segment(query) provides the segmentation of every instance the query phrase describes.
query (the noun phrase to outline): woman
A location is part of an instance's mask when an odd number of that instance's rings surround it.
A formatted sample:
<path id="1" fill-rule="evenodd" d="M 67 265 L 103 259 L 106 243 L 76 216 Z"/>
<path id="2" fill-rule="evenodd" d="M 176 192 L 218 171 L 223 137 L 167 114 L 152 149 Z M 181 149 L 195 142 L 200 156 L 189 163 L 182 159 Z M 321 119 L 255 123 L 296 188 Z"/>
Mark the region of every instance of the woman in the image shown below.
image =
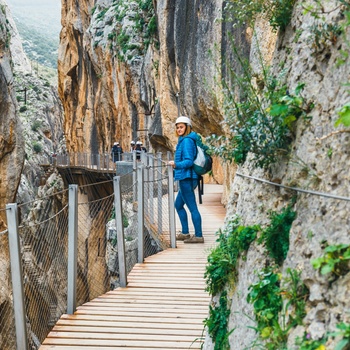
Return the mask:
<path id="1" fill-rule="evenodd" d="M 181 222 L 182 232 L 176 235 L 177 240 L 182 240 L 186 243 L 203 243 L 204 239 L 202 235 L 202 220 L 197 205 L 194 191 L 198 183 L 198 176 L 192 169 L 193 163 L 197 153 L 196 142 L 198 135 L 191 130 L 192 126 L 191 121 L 187 116 L 179 116 L 175 122 L 176 128 L 176 134 L 178 137 L 178 143 L 176 148 L 174 161 L 170 161 L 169 164 L 174 168 L 175 180 L 179 180 L 179 191 L 175 201 L 175 207 Z M 185 203 L 189 210 L 195 231 L 195 235 L 191 237 L 189 233 L 188 220 L 187 213 L 184 207 Z"/>

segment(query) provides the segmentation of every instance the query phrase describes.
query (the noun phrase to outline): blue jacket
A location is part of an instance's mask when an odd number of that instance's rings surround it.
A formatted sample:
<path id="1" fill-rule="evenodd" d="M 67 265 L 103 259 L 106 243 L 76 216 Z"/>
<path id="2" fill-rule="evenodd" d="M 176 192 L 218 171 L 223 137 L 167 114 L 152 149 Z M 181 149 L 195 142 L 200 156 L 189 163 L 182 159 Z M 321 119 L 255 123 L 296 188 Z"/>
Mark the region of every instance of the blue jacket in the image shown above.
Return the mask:
<path id="1" fill-rule="evenodd" d="M 192 131 L 189 135 L 185 136 L 180 136 L 176 147 L 175 156 L 175 167 L 174 171 L 175 175 L 175 180 L 182 180 L 188 178 L 198 179 L 198 176 L 192 168 L 194 160 L 197 154 L 197 150 L 195 141 L 197 140 L 198 134 Z"/>

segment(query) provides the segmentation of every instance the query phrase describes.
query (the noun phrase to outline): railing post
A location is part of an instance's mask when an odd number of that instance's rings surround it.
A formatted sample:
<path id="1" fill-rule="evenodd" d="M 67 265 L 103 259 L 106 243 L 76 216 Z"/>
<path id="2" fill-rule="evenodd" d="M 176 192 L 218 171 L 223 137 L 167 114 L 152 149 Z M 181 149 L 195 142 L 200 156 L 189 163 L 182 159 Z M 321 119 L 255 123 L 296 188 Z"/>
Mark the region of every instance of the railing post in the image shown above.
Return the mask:
<path id="1" fill-rule="evenodd" d="M 174 196 L 174 186 L 173 167 L 170 165 L 168 165 L 168 189 L 169 197 L 168 195 L 169 203 L 168 202 L 169 210 L 169 216 L 170 236 L 171 248 L 176 248 L 176 228 L 175 217 Z"/>
<path id="2" fill-rule="evenodd" d="M 120 176 L 115 176 L 113 180 L 114 192 L 115 219 L 117 232 L 117 247 L 118 251 L 119 273 L 120 287 L 126 287 L 127 283 L 126 259 L 125 254 L 124 228 L 123 227 L 123 215 L 122 204 L 121 187 Z"/>
<path id="3" fill-rule="evenodd" d="M 138 187 L 137 185 L 138 199 L 138 263 L 143 263 L 144 259 L 144 164 L 139 164 L 137 170 L 137 179 Z"/>
<path id="4" fill-rule="evenodd" d="M 144 170 L 143 174 L 144 178 L 143 182 L 144 190 L 144 195 L 143 193 L 144 199 L 144 203 L 148 205 L 144 205 L 144 215 L 148 216 L 149 215 L 148 200 L 149 182 L 148 184 L 148 158 L 147 154 L 143 151 L 142 151 L 140 156 L 141 162 L 144 166 L 145 167 Z"/>
<path id="5" fill-rule="evenodd" d="M 136 184 L 137 178 L 137 166 L 136 151 L 134 151 L 132 152 L 133 168 L 133 184 Z M 137 200 L 137 185 L 133 192 L 133 202 L 135 203 Z"/>
<path id="6" fill-rule="evenodd" d="M 157 175 L 158 183 L 158 230 L 158 234 L 162 234 L 163 230 L 163 219 L 162 221 L 163 215 L 162 206 L 163 190 L 162 169 L 162 154 L 158 152 L 157 157 L 157 163 L 156 161 L 157 167 L 157 171 L 158 177 Z"/>
<path id="7" fill-rule="evenodd" d="M 78 230 L 78 185 L 69 185 L 68 212 L 68 265 L 67 288 L 67 314 L 73 314 L 76 309 L 76 296 L 77 274 L 77 252 Z"/>
<path id="8" fill-rule="evenodd" d="M 11 271 L 13 295 L 14 313 L 15 318 L 16 338 L 17 349 L 22 349 L 27 350 L 28 348 L 27 338 L 26 317 L 23 282 L 23 275 L 20 244 L 18 230 L 18 212 L 16 203 L 6 204 L 6 211 L 8 226 L 9 245 L 10 255 Z"/>
<path id="9" fill-rule="evenodd" d="M 148 158 L 149 160 L 149 169 L 148 173 L 149 187 L 148 185 L 149 190 L 148 199 L 149 199 L 148 204 L 149 202 L 149 215 L 150 223 L 153 224 L 155 223 L 154 218 L 154 168 L 154 155 L 150 153 Z"/>

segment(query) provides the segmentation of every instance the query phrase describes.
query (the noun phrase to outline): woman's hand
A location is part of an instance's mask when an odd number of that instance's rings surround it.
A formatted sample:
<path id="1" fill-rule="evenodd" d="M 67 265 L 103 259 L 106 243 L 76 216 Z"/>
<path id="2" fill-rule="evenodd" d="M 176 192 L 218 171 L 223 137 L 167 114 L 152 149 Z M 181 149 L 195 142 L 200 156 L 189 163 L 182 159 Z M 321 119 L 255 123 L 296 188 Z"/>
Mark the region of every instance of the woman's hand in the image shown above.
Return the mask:
<path id="1" fill-rule="evenodd" d="M 174 169 L 175 167 L 175 162 L 174 161 L 170 161 L 169 160 L 168 165 L 171 165 Z"/>

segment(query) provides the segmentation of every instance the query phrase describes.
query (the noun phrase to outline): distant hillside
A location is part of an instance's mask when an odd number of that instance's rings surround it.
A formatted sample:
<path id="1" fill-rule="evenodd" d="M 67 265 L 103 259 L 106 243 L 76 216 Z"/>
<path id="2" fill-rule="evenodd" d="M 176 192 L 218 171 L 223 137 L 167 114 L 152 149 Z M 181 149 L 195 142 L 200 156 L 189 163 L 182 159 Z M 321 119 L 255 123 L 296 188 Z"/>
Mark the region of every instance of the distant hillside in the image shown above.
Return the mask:
<path id="1" fill-rule="evenodd" d="M 29 2 L 26 0 L 6 0 L 11 11 L 17 27 L 20 34 L 23 39 L 23 46 L 26 53 L 31 60 L 45 66 L 57 69 L 57 56 L 59 41 L 59 35 L 61 28 L 60 20 L 61 14 L 61 4 L 60 0 L 32 0 Z"/>

